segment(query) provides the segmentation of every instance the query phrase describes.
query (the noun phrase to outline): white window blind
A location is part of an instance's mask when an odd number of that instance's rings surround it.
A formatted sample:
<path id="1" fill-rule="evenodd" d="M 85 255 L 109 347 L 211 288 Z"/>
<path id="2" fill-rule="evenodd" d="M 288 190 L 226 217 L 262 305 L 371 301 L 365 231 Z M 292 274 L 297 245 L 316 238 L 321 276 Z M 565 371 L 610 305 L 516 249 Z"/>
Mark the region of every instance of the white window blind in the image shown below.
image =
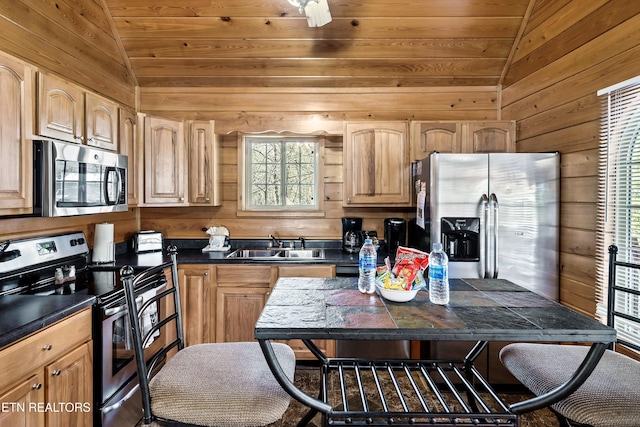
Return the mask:
<path id="1" fill-rule="evenodd" d="M 600 145 L 596 259 L 596 290 L 597 316 L 604 323 L 607 318 L 607 304 L 609 255 L 608 248 L 612 244 L 618 247 L 618 261 L 640 263 L 640 77 L 638 77 L 598 92 L 602 99 L 602 119 Z M 640 327 L 636 324 L 617 317 L 615 324 L 619 338 L 640 346 Z M 617 268 L 615 284 L 637 290 L 640 288 L 640 281 L 637 270 L 626 268 Z M 615 300 L 616 310 L 637 317 L 640 306 L 639 296 L 622 294 Z"/>

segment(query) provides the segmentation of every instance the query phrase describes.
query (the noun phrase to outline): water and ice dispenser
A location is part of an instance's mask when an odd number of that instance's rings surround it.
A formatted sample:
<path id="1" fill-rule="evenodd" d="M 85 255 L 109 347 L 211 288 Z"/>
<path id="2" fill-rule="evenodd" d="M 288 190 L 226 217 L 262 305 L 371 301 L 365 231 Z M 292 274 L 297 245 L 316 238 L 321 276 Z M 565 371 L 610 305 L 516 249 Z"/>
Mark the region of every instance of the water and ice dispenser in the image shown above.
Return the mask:
<path id="1" fill-rule="evenodd" d="M 441 229 L 443 250 L 447 253 L 449 261 L 464 261 L 475 262 L 479 261 L 480 253 L 480 240 L 479 236 L 480 228 L 480 218 L 474 217 L 443 217 L 441 220 Z"/>

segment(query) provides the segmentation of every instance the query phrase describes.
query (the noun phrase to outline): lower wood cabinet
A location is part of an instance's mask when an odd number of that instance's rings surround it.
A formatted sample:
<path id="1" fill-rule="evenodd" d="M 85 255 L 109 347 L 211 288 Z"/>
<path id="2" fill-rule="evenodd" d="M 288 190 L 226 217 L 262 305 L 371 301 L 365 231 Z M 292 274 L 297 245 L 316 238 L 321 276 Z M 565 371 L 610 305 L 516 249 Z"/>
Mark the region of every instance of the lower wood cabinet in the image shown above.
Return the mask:
<path id="1" fill-rule="evenodd" d="M 335 265 L 326 265 L 322 264 L 306 265 L 227 264 L 209 265 L 179 265 L 179 280 L 181 288 L 181 299 L 186 345 L 213 342 L 234 342 L 254 340 L 254 327 L 275 283 L 279 277 L 335 277 Z M 315 358 L 300 340 L 286 342 L 293 348 L 298 360 Z M 329 340 L 315 342 L 328 356 L 335 356 L 335 341 Z"/>
<path id="2" fill-rule="evenodd" d="M 93 382 L 91 328 L 91 308 L 88 308 L 32 335 L 0 350 L 0 364 L 3 368 L 0 372 L 0 401 L 3 407 L 0 413 L 0 426 L 83 426 L 92 424 L 92 394 Z"/>
<path id="3" fill-rule="evenodd" d="M 186 346 L 197 344 L 215 342 L 215 285 L 212 270 L 216 267 L 201 265 L 181 265 L 178 271 L 181 300 L 181 309 L 183 320 L 183 329 Z"/>
<path id="4" fill-rule="evenodd" d="M 216 266 L 217 273 L 216 277 L 217 291 L 216 342 L 226 342 L 252 341 L 255 324 L 268 298 L 271 289 L 277 278 L 277 266 L 267 265 L 239 265 L 220 265 Z"/>

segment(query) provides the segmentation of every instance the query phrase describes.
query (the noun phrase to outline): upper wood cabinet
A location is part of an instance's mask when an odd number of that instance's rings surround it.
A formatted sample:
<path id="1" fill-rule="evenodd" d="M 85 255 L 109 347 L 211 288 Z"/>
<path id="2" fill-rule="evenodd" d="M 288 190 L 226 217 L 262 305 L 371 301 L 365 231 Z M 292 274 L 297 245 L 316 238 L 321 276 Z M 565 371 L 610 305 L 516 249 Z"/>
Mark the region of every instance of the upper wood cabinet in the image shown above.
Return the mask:
<path id="1" fill-rule="evenodd" d="M 404 122 L 351 122 L 345 124 L 343 160 L 343 206 L 347 207 L 360 206 L 405 206 L 410 204 L 410 162 L 408 132 L 408 124 Z"/>
<path id="2" fill-rule="evenodd" d="M 114 151 L 118 151 L 118 105 L 115 103 L 91 93 L 87 92 L 85 95 L 85 144 Z"/>
<path id="3" fill-rule="evenodd" d="M 38 72 L 38 98 L 36 114 L 37 120 L 36 134 L 45 137 L 49 137 L 75 143 L 81 143 L 115 151 L 119 148 L 117 142 L 118 120 L 118 105 L 115 103 L 90 92 L 85 91 L 69 82 L 49 74 Z"/>
<path id="4" fill-rule="evenodd" d="M 515 152 L 515 121 L 469 122 L 428 122 L 418 121 L 412 123 L 412 150 L 413 160 L 418 160 L 427 157 L 431 152 L 436 151 L 443 153 L 481 153 L 504 152 Z"/>
<path id="5" fill-rule="evenodd" d="M 515 121 L 495 121 L 493 122 L 469 122 L 465 127 L 465 133 L 463 137 L 464 144 L 463 148 L 463 152 L 474 153 L 514 152 L 515 152 L 516 134 L 516 128 Z"/>
<path id="6" fill-rule="evenodd" d="M 189 201 L 190 205 L 197 205 L 218 206 L 222 204 L 221 180 L 219 179 L 220 159 L 221 154 L 220 147 L 220 142 L 214 132 L 214 121 L 209 121 L 203 122 L 197 121 L 189 122 L 189 165 L 188 169 L 189 187 Z"/>
<path id="7" fill-rule="evenodd" d="M 83 143 L 84 131 L 84 124 L 83 120 L 84 104 L 83 91 L 78 87 L 55 76 L 38 72 L 38 96 L 36 120 L 37 125 L 36 134 L 45 137 L 49 137 L 76 143 Z"/>
<path id="8" fill-rule="evenodd" d="M 188 201 L 185 194 L 186 182 L 186 171 L 184 133 L 183 122 L 149 116 L 145 116 L 144 121 L 144 201 L 145 205 L 182 206 L 188 206 Z"/>
<path id="9" fill-rule="evenodd" d="M 462 152 L 462 124 L 453 122 L 412 122 L 413 148 L 414 161 L 428 156 L 431 152 L 436 151 L 443 153 L 451 153 Z"/>
<path id="10" fill-rule="evenodd" d="M 33 204 L 32 195 L 32 161 L 33 151 L 28 132 L 32 108 L 31 105 L 32 69 L 28 66 L 12 59 L 0 55 L 0 103 L 2 110 L 0 117 L 0 152 L 4 157 L 0 171 L 0 215 L 14 215 L 31 213 Z"/>
<path id="11" fill-rule="evenodd" d="M 128 175 L 127 179 L 128 203 L 129 206 L 137 206 L 139 198 L 142 169 L 139 164 L 141 157 L 138 136 L 137 115 L 131 110 L 120 108 L 119 113 L 119 124 L 118 137 L 120 148 L 120 154 L 128 156 Z"/>

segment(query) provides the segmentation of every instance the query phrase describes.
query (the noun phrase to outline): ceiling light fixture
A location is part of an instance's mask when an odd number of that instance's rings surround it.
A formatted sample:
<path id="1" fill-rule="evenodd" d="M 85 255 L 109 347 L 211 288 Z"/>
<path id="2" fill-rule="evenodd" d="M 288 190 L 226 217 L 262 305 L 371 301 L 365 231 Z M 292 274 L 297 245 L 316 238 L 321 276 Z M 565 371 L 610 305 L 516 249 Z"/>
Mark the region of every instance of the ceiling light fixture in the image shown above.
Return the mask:
<path id="1" fill-rule="evenodd" d="M 309 27 L 319 27 L 331 22 L 332 18 L 328 6 L 327 0 L 287 0 L 290 4 L 298 8 L 301 14 L 303 13 L 306 15 Z"/>

